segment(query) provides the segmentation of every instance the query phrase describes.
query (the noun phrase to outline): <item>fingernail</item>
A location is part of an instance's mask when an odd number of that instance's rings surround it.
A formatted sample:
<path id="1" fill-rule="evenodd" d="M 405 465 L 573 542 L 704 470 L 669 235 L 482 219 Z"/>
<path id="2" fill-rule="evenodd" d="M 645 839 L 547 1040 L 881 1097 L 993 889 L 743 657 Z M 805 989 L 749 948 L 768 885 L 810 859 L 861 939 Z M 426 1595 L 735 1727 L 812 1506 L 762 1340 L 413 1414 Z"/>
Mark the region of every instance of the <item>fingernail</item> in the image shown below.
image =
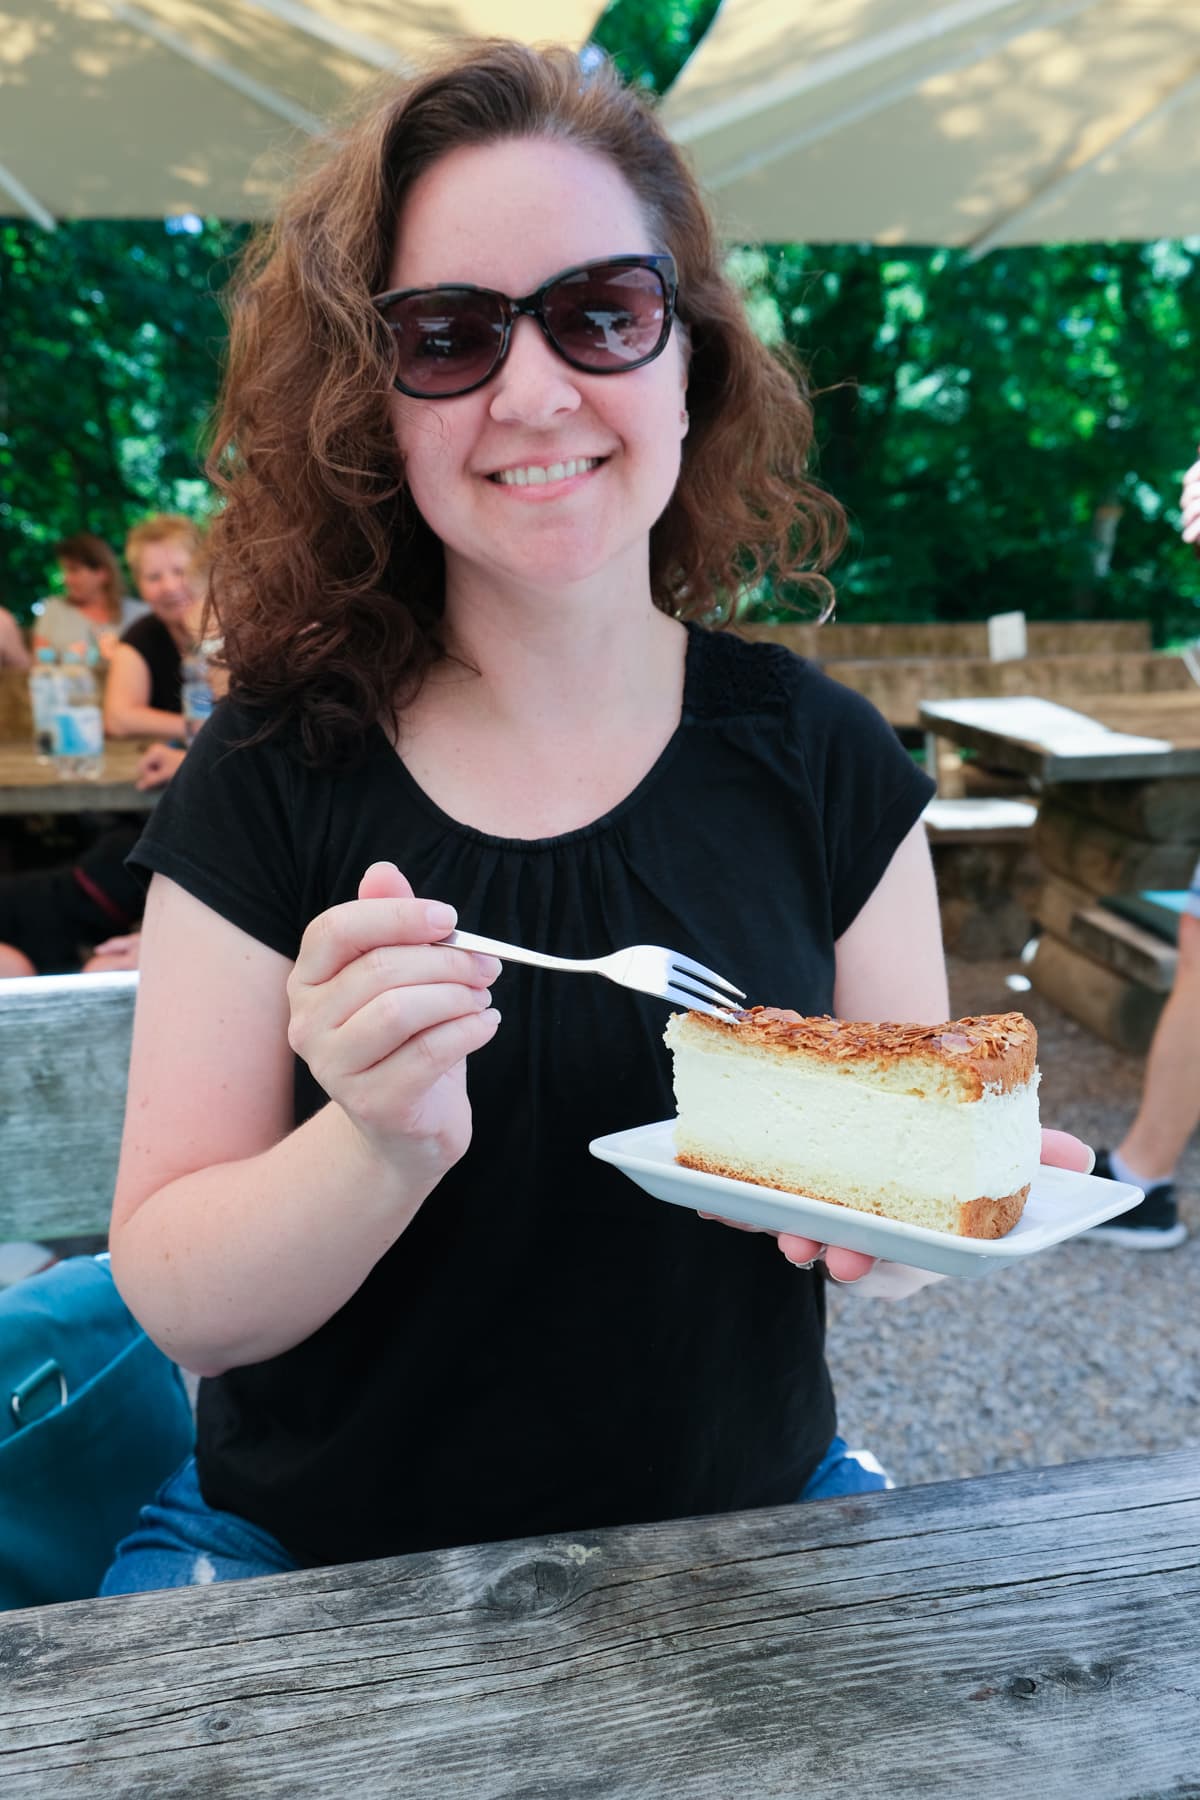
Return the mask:
<path id="1" fill-rule="evenodd" d="M 1097 1154 L 1095 1148 L 1089 1148 L 1089 1161 L 1087 1167 L 1084 1172 L 1086 1174 L 1091 1174 L 1095 1167 L 1097 1159 Z"/>
<path id="2" fill-rule="evenodd" d="M 490 982 L 498 978 L 502 971 L 503 966 L 500 960 L 489 953 L 472 953 L 476 967 L 486 980 Z"/>
<path id="3" fill-rule="evenodd" d="M 792 1262 L 792 1266 L 797 1269 L 803 1271 L 811 1271 L 815 1266 L 816 1258 L 805 1262 Z"/>
<path id="4" fill-rule="evenodd" d="M 453 907 L 445 903 L 435 901 L 426 903 L 425 916 L 428 928 L 437 935 L 444 936 L 454 929 L 457 923 L 457 913 Z"/>

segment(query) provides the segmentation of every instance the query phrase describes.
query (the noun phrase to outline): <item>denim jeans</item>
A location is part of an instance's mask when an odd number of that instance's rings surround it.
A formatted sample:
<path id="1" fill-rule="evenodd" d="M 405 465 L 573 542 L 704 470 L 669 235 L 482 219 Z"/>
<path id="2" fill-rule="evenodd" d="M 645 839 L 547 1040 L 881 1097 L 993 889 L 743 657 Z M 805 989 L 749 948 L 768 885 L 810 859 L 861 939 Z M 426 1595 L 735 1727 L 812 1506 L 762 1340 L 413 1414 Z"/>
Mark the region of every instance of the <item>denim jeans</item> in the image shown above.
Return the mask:
<path id="1" fill-rule="evenodd" d="M 161 1488 L 153 1503 L 143 1508 L 137 1528 L 120 1543 L 99 1591 L 106 1596 L 220 1582 L 292 1571 L 299 1566 L 283 1547 L 266 1532 L 237 1516 L 208 1507 L 201 1496 L 194 1457 L 188 1459 Z M 799 1497 L 802 1502 L 882 1489 L 894 1485 L 868 1451 L 850 1451 L 841 1437 L 836 1437 Z"/>

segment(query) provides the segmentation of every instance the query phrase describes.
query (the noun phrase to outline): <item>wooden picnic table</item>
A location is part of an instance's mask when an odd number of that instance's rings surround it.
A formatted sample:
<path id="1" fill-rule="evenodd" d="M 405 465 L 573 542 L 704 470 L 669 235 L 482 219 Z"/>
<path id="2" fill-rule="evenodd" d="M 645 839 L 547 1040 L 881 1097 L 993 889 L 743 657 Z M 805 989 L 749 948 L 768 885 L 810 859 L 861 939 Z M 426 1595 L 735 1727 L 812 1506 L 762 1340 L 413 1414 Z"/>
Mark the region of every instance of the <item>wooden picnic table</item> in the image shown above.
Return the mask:
<path id="1" fill-rule="evenodd" d="M 96 811 L 150 812 L 158 797 L 158 791 L 140 791 L 133 785 L 137 763 L 147 743 L 143 740 L 111 740 L 106 740 L 103 773 L 98 780 L 73 779 L 62 781 L 53 767 L 39 763 L 30 742 L 0 742 L 0 815 L 20 816 L 41 813 L 78 813 Z"/>
<path id="2" fill-rule="evenodd" d="M 931 744 L 929 766 L 936 767 L 936 740 L 943 739 L 976 751 L 995 765 L 1024 772 L 1041 784 L 1122 779 L 1141 781 L 1200 775 L 1200 688 L 1194 685 L 1185 691 L 1075 698 L 1069 708 L 1031 697 L 984 697 L 922 702 L 919 717 Z"/>
<path id="3" fill-rule="evenodd" d="M 632 1800 L 887 1795 L 889 1800 L 1043 1800 L 1047 1791 L 1082 1800 L 1147 1800 L 1200 1795 L 1200 1449 L 1031 1471 L 719 1517 L 472 1547 L 241 1582 L 0 1615 L 0 1772 L 5 1800 L 207 1795 L 445 1799 Z"/>

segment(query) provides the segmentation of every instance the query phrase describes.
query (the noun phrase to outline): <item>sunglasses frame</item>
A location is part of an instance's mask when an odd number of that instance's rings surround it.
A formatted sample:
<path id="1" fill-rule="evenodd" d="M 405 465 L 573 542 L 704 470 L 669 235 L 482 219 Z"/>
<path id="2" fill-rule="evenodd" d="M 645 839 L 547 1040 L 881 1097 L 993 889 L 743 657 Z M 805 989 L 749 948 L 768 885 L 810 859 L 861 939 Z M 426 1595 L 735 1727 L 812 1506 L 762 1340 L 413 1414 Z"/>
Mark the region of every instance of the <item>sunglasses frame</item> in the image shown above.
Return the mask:
<path id="1" fill-rule="evenodd" d="M 602 258 L 561 270 L 528 295 L 516 299 L 490 288 L 463 282 L 444 283 L 426 287 L 391 290 L 372 297 L 371 305 L 380 313 L 386 306 L 418 296 L 448 292 L 486 295 L 500 303 L 504 329 L 495 361 L 481 379 L 449 392 L 434 394 L 408 387 L 394 374 L 393 387 L 408 397 L 433 401 L 460 397 L 479 389 L 495 376 L 507 358 L 516 321 L 524 315 L 535 319 L 549 345 L 569 366 L 592 376 L 620 375 L 641 368 L 657 358 L 666 347 L 676 313 L 678 278 L 674 257 L 665 253 L 634 253 Z M 572 357 L 554 338 L 545 317 L 544 302 L 547 292 L 569 277 L 600 269 L 618 269 L 645 268 L 657 275 L 663 289 L 664 315 L 659 340 L 651 351 L 634 361 L 605 369 L 596 369 Z M 399 329 L 384 321 L 390 332 Z"/>

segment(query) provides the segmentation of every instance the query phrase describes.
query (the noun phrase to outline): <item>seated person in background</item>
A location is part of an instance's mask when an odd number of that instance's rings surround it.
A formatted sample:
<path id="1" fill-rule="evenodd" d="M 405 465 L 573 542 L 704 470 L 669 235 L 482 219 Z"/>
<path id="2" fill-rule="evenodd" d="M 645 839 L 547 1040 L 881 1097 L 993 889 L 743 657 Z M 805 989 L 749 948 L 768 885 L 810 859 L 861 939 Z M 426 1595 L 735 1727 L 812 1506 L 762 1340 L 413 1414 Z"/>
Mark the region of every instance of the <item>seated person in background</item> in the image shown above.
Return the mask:
<path id="1" fill-rule="evenodd" d="M 14 668 L 20 671 L 27 671 L 31 665 L 31 656 L 25 644 L 20 627 L 15 617 L 6 609 L 0 606 L 0 668 Z"/>
<path id="2" fill-rule="evenodd" d="M 110 737 L 162 736 L 183 738 L 184 730 L 182 711 L 182 659 L 200 641 L 205 603 L 205 584 L 201 564 L 201 535 L 195 523 L 180 514 L 157 514 L 134 527 L 125 543 L 126 558 L 148 612 L 123 634 L 112 658 L 104 699 L 105 731 Z"/>
<path id="3" fill-rule="evenodd" d="M 115 554 L 103 539 L 89 532 L 79 532 L 60 541 L 55 548 L 65 591 L 63 596 L 50 596 L 38 602 L 33 630 L 33 649 L 50 648 L 59 656 L 82 644 L 89 661 L 110 660 L 122 632 L 147 612 L 146 606 L 123 593 L 124 584 Z"/>
<path id="4" fill-rule="evenodd" d="M 56 869 L 31 871 L 0 877 L 0 978 L 75 972 L 96 972 L 137 966 L 135 946 L 113 950 L 110 944 L 114 931 L 127 934 L 140 920 L 144 896 L 142 884 L 125 868 L 125 859 L 142 832 L 141 822 L 120 825 L 102 835 L 74 864 Z M 141 757 L 135 782 L 139 789 L 148 790 L 166 785 L 182 762 L 184 750 L 156 743 Z M 87 946 L 103 944 L 103 953 L 85 960 Z"/>

